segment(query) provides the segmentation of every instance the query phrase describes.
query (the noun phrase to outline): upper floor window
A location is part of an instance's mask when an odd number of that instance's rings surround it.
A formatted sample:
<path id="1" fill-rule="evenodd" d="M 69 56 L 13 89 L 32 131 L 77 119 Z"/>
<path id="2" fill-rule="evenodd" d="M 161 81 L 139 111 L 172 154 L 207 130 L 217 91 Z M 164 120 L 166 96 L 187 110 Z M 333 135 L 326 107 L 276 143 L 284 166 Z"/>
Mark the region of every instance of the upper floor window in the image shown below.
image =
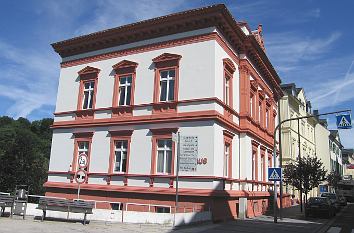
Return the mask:
<path id="1" fill-rule="evenodd" d="M 115 72 L 114 90 L 113 94 L 112 107 L 125 106 L 129 106 L 134 105 L 134 92 L 135 86 L 136 70 L 138 63 L 128 60 L 124 60 L 112 66 Z M 122 114 L 126 114 L 128 112 L 119 112 Z M 116 111 L 114 109 L 114 114 Z M 126 110 L 126 108 L 122 108 Z"/>
<path id="2" fill-rule="evenodd" d="M 170 101 L 174 101 L 175 99 L 175 81 L 176 73 L 175 69 L 170 69 L 168 70 L 164 70 L 160 71 L 160 100 L 161 102 Z"/>
<path id="3" fill-rule="evenodd" d="M 92 109 L 93 105 L 94 93 L 95 81 L 86 81 L 88 82 L 84 82 L 83 99 L 82 104 L 83 102 L 82 109 Z"/>
<path id="4" fill-rule="evenodd" d="M 167 102 L 165 105 L 159 105 L 154 106 L 154 110 L 162 110 L 159 108 L 165 108 L 167 104 L 169 109 L 175 110 L 176 106 L 173 106 L 173 102 L 178 101 L 178 97 L 179 63 L 182 56 L 175 54 L 165 53 L 153 59 L 152 60 L 155 66 L 154 94 L 154 103 Z"/>
<path id="5" fill-rule="evenodd" d="M 265 125 L 268 130 L 269 126 L 269 111 L 267 108 L 265 116 Z"/>
<path id="6" fill-rule="evenodd" d="M 80 110 L 94 109 L 95 107 L 95 102 L 97 90 L 98 76 L 98 75 L 100 71 L 99 69 L 92 67 L 88 66 L 78 72 L 80 80 L 80 84 L 78 98 L 78 102 L 77 109 Z M 90 116 L 93 117 L 92 113 Z"/>
<path id="7" fill-rule="evenodd" d="M 110 160 L 108 171 L 108 173 L 124 173 L 128 171 L 129 163 L 130 144 L 131 140 L 131 136 L 133 132 L 132 130 L 121 130 L 119 131 L 109 131 L 109 134 L 111 138 Z"/>
<path id="8" fill-rule="evenodd" d="M 157 141 L 157 168 L 156 172 L 159 173 L 171 173 L 172 161 L 172 140 L 170 139 L 160 139 L 158 140 Z"/>
<path id="9" fill-rule="evenodd" d="M 119 78 L 119 106 L 124 106 L 131 105 L 131 100 L 132 82 L 132 75 L 127 75 L 129 76 L 123 76 Z"/>
<path id="10" fill-rule="evenodd" d="M 252 93 L 250 96 L 250 116 L 253 117 L 255 116 L 253 116 L 254 110 L 253 111 L 254 106 L 254 96 Z"/>
<path id="11" fill-rule="evenodd" d="M 231 59 L 227 58 L 225 58 L 224 60 L 223 58 L 224 75 L 223 73 L 224 85 L 224 102 L 225 104 L 230 106 L 233 107 L 233 75 L 236 69 L 235 65 L 234 64 Z"/>

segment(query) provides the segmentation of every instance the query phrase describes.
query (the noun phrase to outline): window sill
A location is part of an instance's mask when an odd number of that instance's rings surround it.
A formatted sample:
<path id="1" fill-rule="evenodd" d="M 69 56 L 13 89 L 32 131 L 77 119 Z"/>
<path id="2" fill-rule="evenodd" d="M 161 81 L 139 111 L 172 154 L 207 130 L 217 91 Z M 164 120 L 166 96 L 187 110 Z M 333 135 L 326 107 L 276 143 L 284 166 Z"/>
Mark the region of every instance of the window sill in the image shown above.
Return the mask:
<path id="1" fill-rule="evenodd" d="M 93 109 L 81 109 L 83 110 L 79 110 L 75 111 L 76 117 L 76 119 L 85 120 L 92 119 L 94 118 L 94 114 L 95 110 Z"/>
<path id="2" fill-rule="evenodd" d="M 133 116 L 133 106 L 129 105 L 130 106 L 121 106 L 113 107 L 112 110 L 112 117 L 129 117 Z"/>
<path id="3" fill-rule="evenodd" d="M 154 103 L 153 106 L 153 114 L 170 113 L 176 113 L 177 111 L 177 102 L 175 101 L 171 102 L 162 102 Z"/>

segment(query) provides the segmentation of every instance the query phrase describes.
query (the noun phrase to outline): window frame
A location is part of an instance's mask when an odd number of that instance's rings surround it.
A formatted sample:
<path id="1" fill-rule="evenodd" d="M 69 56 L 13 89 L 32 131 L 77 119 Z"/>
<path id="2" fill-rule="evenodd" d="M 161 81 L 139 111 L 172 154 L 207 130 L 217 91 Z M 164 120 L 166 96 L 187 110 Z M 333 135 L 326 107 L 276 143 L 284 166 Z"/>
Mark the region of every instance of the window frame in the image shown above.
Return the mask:
<path id="1" fill-rule="evenodd" d="M 158 102 L 164 103 L 168 103 L 175 102 L 177 98 L 176 91 L 176 84 L 177 68 L 175 67 L 168 68 L 167 66 L 167 68 L 159 69 L 157 70 L 159 77 L 159 87 Z M 166 100 L 161 100 L 162 92 L 161 84 L 162 82 L 162 78 L 161 73 L 164 72 L 168 72 L 173 70 L 175 74 L 175 77 L 172 79 L 168 79 L 167 77 L 166 95 Z M 172 80 L 174 81 L 173 94 L 173 100 L 169 100 L 170 88 L 170 80 Z"/>
<path id="2" fill-rule="evenodd" d="M 91 111 L 95 109 L 97 93 L 98 80 L 98 76 L 100 71 L 100 69 L 88 66 L 78 72 L 79 78 L 80 80 L 78 98 L 77 107 L 77 111 Z M 85 89 L 84 85 L 88 82 L 93 82 L 94 84 L 92 101 L 92 108 L 83 109 L 84 99 L 84 93 Z M 91 114 L 90 117 L 93 117 L 93 114 Z"/>
<path id="3" fill-rule="evenodd" d="M 75 174 L 78 169 L 78 165 L 79 147 L 79 143 L 84 142 L 88 142 L 89 145 L 88 146 L 87 156 L 88 160 L 87 161 L 87 165 L 86 172 L 89 173 L 90 168 L 91 150 L 93 134 L 93 132 L 82 132 L 78 133 L 73 133 L 74 140 L 74 144 L 73 157 L 71 164 L 71 172 Z M 74 176 L 72 176 L 70 180 L 71 184 L 74 180 Z M 88 178 L 86 181 L 87 184 L 88 180 Z"/>
<path id="4" fill-rule="evenodd" d="M 160 139 L 156 139 L 156 174 L 160 174 L 164 175 L 168 174 L 172 174 L 172 167 L 173 161 L 172 163 L 173 155 L 173 142 L 172 138 L 158 138 Z M 163 166 L 162 171 L 158 171 L 159 165 L 159 152 L 162 151 L 163 151 Z M 171 171 L 168 171 L 168 153 L 166 152 L 171 152 L 171 159 L 170 157 L 171 165 Z M 164 141 L 164 147 L 159 147 L 159 141 Z M 171 143 L 171 148 L 167 147 L 167 141 L 170 141 Z"/>
<path id="5" fill-rule="evenodd" d="M 154 86 L 153 101 L 155 105 L 154 111 L 155 110 L 160 110 L 160 108 L 166 108 L 176 110 L 176 106 L 169 105 L 169 104 L 178 102 L 179 79 L 180 74 L 179 65 L 180 60 L 182 57 L 181 55 L 168 53 L 164 53 L 152 59 L 154 66 L 155 66 L 154 71 Z M 174 69 L 175 71 L 174 95 L 174 100 L 172 101 L 160 101 L 160 96 L 161 92 L 160 90 L 161 72 L 167 70 L 171 70 Z M 156 104 L 161 104 L 157 106 L 156 105 Z"/>
<path id="6" fill-rule="evenodd" d="M 110 174 L 128 174 L 129 172 L 130 158 L 131 142 L 131 138 L 133 131 L 134 130 L 121 130 L 119 131 L 109 131 L 110 139 L 110 154 L 108 172 Z M 127 148 L 126 163 L 126 167 L 125 172 L 118 171 L 114 171 L 115 167 L 115 142 L 117 141 L 127 141 Z M 126 182 L 123 184 L 127 185 Z"/>
<path id="7" fill-rule="evenodd" d="M 232 169 L 233 151 L 233 138 L 235 135 L 235 134 L 227 130 L 223 130 L 224 141 L 223 148 L 223 176 L 228 178 L 232 178 L 232 174 L 233 170 Z M 226 156 L 226 147 L 227 145 L 229 149 L 228 154 L 228 159 Z M 225 170 L 226 168 L 226 172 Z"/>
<path id="8" fill-rule="evenodd" d="M 171 175 L 175 174 L 175 169 L 176 149 L 176 145 L 174 141 L 172 139 L 172 133 L 176 133 L 178 130 L 178 128 L 158 128 L 156 129 L 150 129 L 152 136 L 152 142 L 151 161 L 151 165 L 150 174 L 155 175 Z M 157 161 L 158 157 L 157 154 L 157 146 L 158 140 L 159 140 L 168 139 L 172 141 L 172 149 L 171 168 L 171 172 L 169 173 L 158 173 L 157 170 Z M 153 186 L 153 181 L 152 179 L 150 186 Z"/>
<path id="9" fill-rule="evenodd" d="M 112 117 L 125 116 L 132 116 L 133 107 L 135 103 L 135 87 L 136 75 L 136 71 L 138 64 L 138 63 L 131 61 L 127 60 L 123 60 L 118 63 L 112 66 L 113 69 L 115 73 L 114 78 L 113 96 L 112 101 Z M 130 104 L 128 105 L 119 105 L 120 99 L 120 79 L 129 76 L 131 76 L 132 82 L 131 81 L 130 100 Z"/>

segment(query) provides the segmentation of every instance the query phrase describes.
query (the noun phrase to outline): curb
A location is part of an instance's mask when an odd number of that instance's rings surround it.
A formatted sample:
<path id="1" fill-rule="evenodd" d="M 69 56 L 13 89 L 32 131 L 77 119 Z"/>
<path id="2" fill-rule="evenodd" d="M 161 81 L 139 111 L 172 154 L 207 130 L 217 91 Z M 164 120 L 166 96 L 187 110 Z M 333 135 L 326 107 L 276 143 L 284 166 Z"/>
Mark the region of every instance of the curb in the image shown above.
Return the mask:
<path id="1" fill-rule="evenodd" d="M 333 219 L 331 219 L 325 224 L 321 226 L 315 231 L 313 232 L 316 233 L 323 233 L 327 232 L 327 231 L 330 227 L 338 218 L 342 216 L 345 209 L 349 207 L 348 206 L 347 204 Z"/>

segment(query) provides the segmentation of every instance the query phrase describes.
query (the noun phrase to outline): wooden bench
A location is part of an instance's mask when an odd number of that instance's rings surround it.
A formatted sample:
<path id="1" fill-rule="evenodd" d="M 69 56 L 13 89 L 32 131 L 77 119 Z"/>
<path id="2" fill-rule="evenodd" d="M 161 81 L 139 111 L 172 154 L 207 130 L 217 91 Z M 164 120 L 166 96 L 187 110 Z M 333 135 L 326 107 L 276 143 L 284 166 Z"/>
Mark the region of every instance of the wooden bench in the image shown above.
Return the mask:
<path id="1" fill-rule="evenodd" d="M 13 209 L 15 197 L 10 195 L 0 194 L 0 203 L 1 203 L 3 204 L 0 204 L 1 210 L 1 216 L 3 216 L 6 207 L 11 207 L 10 217 L 11 216 L 12 218 L 13 213 Z"/>
<path id="2" fill-rule="evenodd" d="M 63 212 L 67 212 L 67 219 L 69 218 L 69 214 L 70 212 L 75 213 L 84 213 L 84 218 L 83 223 L 85 226 L 86 222 L 87 214 L 92 214 L 92 210 L 94 207 L 94 202 L 89 202 L 80 200 L 76 201 L 64 199 L 50 198 L 40 198 L 39 203 L 37 209 L 42 209 L 43 213 L 42 218 L 42 222 L 45 219 L 47 210 Z"/>

